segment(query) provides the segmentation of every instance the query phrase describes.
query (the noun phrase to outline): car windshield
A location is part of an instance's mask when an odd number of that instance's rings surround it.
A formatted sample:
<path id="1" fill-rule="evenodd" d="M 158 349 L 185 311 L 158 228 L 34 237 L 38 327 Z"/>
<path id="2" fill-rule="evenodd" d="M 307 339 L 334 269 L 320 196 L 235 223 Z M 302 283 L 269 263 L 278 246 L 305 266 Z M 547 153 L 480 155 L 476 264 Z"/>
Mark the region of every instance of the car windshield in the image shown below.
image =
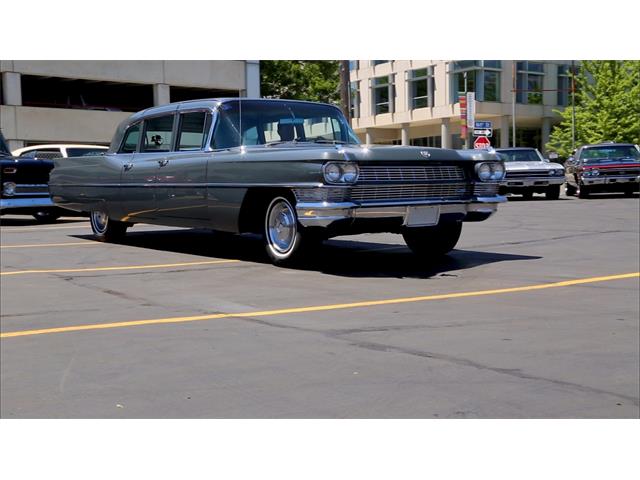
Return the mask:
<path id="1" fill-rule="evenodd" d="M 540 154 L 536 149 L 518 150 L 499 150 L 498 153 L 501 158 L 506 162 L 537 162 L 544 161 Z"/>
<path id="2" fill-rule="evenodd" d="M 587 163 L 601 163 L 624 160 L 638 162 L 640 161 L 640 152 L 634 145 L 619 145 L 615 146 L 604 146 L 592 147 L 583 149 L 580 155 L 580 159 Z"/>
<path id="3" fill-rule="evenodd" d="M 0 132 L 0 156 L 11 156 L 11 154 L 7 145 L 4 138 Z"/>
<path id="4" fill-rule="evenodd" d="M 91 147 L 86 148 L 78 147 L 72 148 L 66 148 L 68 158 L 69 157 L 75 157 L 86 156 L 101 155 L 105 153 L 107 149 L 99 149 Z"/>
<path id="5" fill-rule="evenodd" d="M 359 144 L 359 140 L 351 129 L 341 111 L 337 108 L 329 105 L 312 103 L 279 101 L 275 102 L 250 100 L 252 101 L 231 101 L 221 104 L 218 110 L 219 116 L 212 142 L 212 149 L 223 149 L 241 146 L 266 145 L 300 142 L 352 144 Z"/>

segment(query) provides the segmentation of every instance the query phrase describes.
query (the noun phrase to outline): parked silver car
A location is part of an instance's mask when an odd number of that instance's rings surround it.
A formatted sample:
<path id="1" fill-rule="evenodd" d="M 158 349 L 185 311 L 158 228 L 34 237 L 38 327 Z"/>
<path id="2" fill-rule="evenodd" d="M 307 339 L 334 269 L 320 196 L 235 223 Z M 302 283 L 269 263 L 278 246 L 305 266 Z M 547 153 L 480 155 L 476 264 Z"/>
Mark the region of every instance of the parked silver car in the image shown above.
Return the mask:
<path id="1" fill-rule="evenodd" d="M 561 187 L 565 180 L 565 169 L 560 163 L 553 163 L 543 157 L 537 149 L 521 147 L 522 148 L 507 148 L 495 150 L 505 163 L 506 173 L 505 179 L 500 183 L 500 194 L 513 193 L 522 195 L 526 199 L 531 199 L 534 193 L 544 193 L 547 199 L 555 200 L 559 198 Z"/>

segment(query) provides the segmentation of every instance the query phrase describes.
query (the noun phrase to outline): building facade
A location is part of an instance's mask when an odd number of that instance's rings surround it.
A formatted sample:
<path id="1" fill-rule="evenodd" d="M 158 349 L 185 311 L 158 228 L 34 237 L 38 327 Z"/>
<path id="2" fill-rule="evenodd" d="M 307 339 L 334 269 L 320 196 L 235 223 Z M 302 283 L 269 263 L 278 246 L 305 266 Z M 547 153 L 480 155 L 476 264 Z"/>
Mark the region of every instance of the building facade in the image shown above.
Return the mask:
<path id="1" fill-rule="evenodd" d="M 467 92 L 476 92 L 475 120 L 492 121 L 493 134 L 490 140 L 493 146 L 503 148 L 513 146 L 512 123 L 513 100 L 515 100 L 515 146 L 532 146 L 544 151 L 552 126 L 560 121 L 560 116 L 553 111 L 565 109 L 571 103 L 570 84 L 571 61 L 526 61 L 474 60 L 452 61 L 428 60 L 363 60 L 350 62 L 351 111 L 352 127 L 365 143 L 378 143 L 462 148 L 465 140 L 461 136 L 461 128 L 459 96 Z"/>
<path id="2" fill-rule="evenodd" d="M 134 112 L 153 106 L 190 99 L 220 97 L 260 97 L 259 61 L 20 61 L 0 60 L 0 127 L 12 150 L 25 146 L 47 143 L 75 143 L 108 144 L 119 122 Z"/>

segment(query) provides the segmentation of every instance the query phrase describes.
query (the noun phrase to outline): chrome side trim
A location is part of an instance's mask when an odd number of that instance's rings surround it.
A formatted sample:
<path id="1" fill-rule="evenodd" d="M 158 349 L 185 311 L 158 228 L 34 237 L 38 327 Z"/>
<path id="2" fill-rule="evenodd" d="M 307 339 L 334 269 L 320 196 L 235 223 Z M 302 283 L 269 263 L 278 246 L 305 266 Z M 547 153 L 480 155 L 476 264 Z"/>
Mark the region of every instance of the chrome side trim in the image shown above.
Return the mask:
<path id="1" fill-rule="evenodd" d="M 56 206 L 48 196 L 43 198 L 18 198 L 0 199 L 0 210 L 10 209 L 15 208 L 29 208 L 52 207 Z"/>

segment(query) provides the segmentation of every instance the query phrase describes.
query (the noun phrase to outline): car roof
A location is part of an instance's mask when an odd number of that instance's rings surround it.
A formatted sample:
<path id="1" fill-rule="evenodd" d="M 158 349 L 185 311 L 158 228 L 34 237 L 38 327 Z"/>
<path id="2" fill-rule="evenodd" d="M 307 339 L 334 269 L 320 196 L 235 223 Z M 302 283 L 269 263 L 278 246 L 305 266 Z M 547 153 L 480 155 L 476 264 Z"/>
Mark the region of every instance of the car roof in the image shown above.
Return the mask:
<path id="1" fill-rule="evenodd" d="M 605 143 L 591 144 L 582 146 L 581 148 L 601 147 L 606 146 L 635 146 L 635 144 L 629 143 L 623 143 L 607 142 L 603 142 Z"/>
<path id="2" fill-rule="evenodd" d="M 531 147 L 511 147 L 507 148 L 496 148 L 493 150 L 498 151 L 511 150 L 509 151 L 516 150 L 537 150 L 537 148 Z"/>

